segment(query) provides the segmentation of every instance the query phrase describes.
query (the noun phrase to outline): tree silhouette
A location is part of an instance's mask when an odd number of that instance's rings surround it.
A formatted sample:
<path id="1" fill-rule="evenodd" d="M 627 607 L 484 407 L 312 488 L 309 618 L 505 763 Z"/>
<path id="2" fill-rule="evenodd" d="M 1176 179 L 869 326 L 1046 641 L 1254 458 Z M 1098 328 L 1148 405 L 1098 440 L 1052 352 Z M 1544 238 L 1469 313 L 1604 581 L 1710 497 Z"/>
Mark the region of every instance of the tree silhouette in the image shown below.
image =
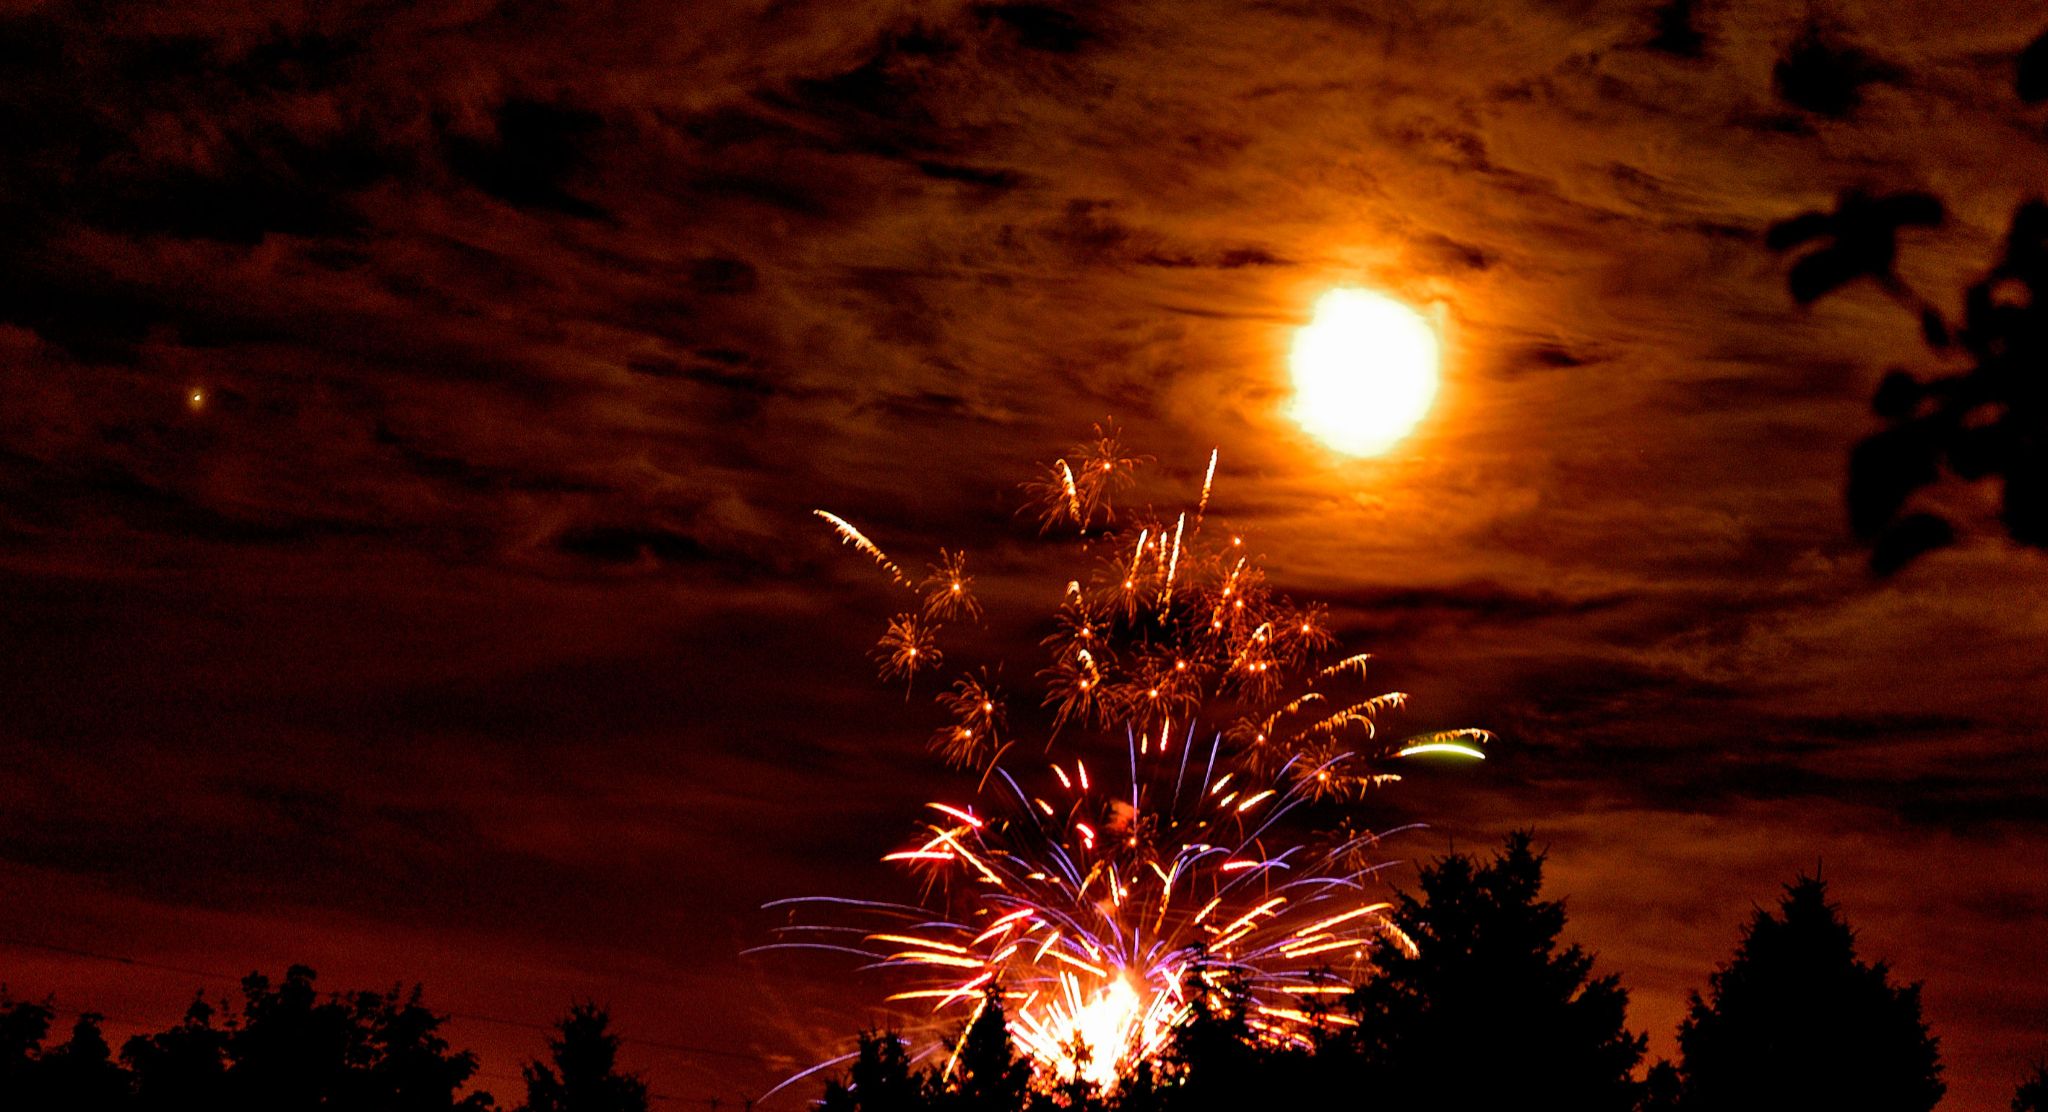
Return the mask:
<path id="1" fill-rule="evenodd" d="M 128 1094 L 128 1074 L 116 1061 L 99 1025 L 101 1016 L 88 1013 L 78 1016 L 68 1042 L 44 1054 L 42 1064 L 51 1094 L 61 1096 L 68 1107 L 85 1109 L 114 1109 L 122 1106 Z"/>
<path id="2" fill-rule="evenodd" d="M 1247 1013 L 1247 995 L 1239 981 L 1226 976 L 1213 996 L 1203 982 L 1192 985 L 1193 1014 L 1176 1029 L 1165 1059 L 1164 1107 L 1175 1112 L 1217 1112 L 1250 1107 L 1277 1088 L 1299 1092 L 1299 1086 L 1282 1083 L 1275 1075 L 1284 1072 L 1287 1064 L 1280 1056 L 1256 1044 Z"/>
<path id="3" fill-rule="evenodd" d="M 99 1017 L 88 1013 L 78 1017 L 66 1044 L 44 1048 L 56 1013 L 46 1005 L 10 1001 L 0 994 L 0 1106 L 31 1112 L 79 1109 L 113 1109 L 122 1107 L 127 1091 L 127 1074 L 113 1058 L 99 1026 Z"/>
<path id="4" fill-rule="evenodd" d="M 1031 1074 L 1031 1063 L 1017 1054 L 1010 1036 L 1000 988 L 992 983 L 986 992 L 983 1005 L 963 1037 L 950 1085 L 935 1104 L 952 1112 L 1012 1112 L 1023 1107 Z"/>
<path id="5" fill-rule="evenodd" d="M 646 1112 L 649 1102 L 648 1087 L 638 1076 L 618 1072 L 616 1061 L 621 1039 L 610 1031 L 608 1011 L 592 1003 L 575 1004 L 556 1026 L 556 1034 L 548 1040 L 552 1065 L 535 1060 L 523 1069 L 527 1093 L 524 1112 Z"/>
<path id="6" fill-rule="evenodd" d="M 1393 918 L 1419 949 L 1391 949 L 1379 959 L 1382 971 L 1350 997 L 1362 1088 L 1390 1109 L 1507 1107 L 1526 1103 L 1536 1094 L 1546 1106 L 1594 1112 L 1633 1109 L 1639 1087 L 1631 1075 L 1642 1058 L 1647 1040 L 1625 1029 L 1626 994 L 1615 976 L 1592 977 L 1593 958 L 1576 945 L 1558 948 L 1566 913 L 1562 902 L 1540 899 L 1543 858 L 1526 832 L 1513 834 L 1488 863 L 1455 853 L 1422 870 L 1419 895 L 1402 894 Z"/>
<path id="7" fill-rule="evenodd" d="M 858 1035 L 858 1053 L 845 1079 L 828 1081 L 820 1107 L 823 1112 L 916 1112 L 929 1106 L 931 1098 L 928 1080 L 921 1072 L 912 1070 L 907 1047 L 895 1032 L 870 1032 Z"/>
<path id="8" fill-rule="evenodd" d="M 1679 1112 L 1683 1107 L 1683 1080 L 1678 1068 L 1673 1062 L 1659 1059 L 1647 1072 L 1638 1099 L 1637 1112 Z"/>
<path id="9" fill-rule="evenodd" d="M 1793 298 L 1804 305 L 1867 276 L 1917 314 L 1930 352 L 1958 369 L 1923 378 L 1900 368 L 1886 374 L 1873 397 L 1873 409 L 1887 426 L 1862 440 L 1851 453 L 1846 499 L 1852 530 L 1872 545 L 1872 568 L 1888 575 L 1956 538 L 1954 523 L 1931 508 L 1913 505 L 1916 494 L 1947 479 L 1969 482 L 1997 479 L 2002 485 L 1999 521 L 2009 538 L 2021 544 L 2048 549 L 2048 205 L 2037 199 L 2023 202 L 2013 215 L 2000 258 L 1964 293 L 1962 319 L 1954 321 L 1906 286 L 1896 273 L 1897 235 L 1901 228 L 1941 224 L 1944 209 L 1938 199 L 1918 191 L 1872 197 L 1848 190 L 1831 213 L 1809 212 L 1771 226 L 1765 244 L 1778 252 L 1818 243 L 1792 263 L 1787 282 Z M 2028 45 L 2016 61 L 2015 89 L 2024 101 L 2048 100 L 2048 33 Z"/>
<path id="10" fill-rule="evenodd" d="M 179 1024 L 161 1033 L 134 1036 L 123 1046 L 122 1057 L 133 1074 L 134 1105 L 138 1112 L 176 1112 L 191 1107 L 218 1108 L 226 1104 L 228 1057 L 228 1034 L 214 1023 L 216 1011 L 201 997 L 194 1001 Z"/>
<path id="11" fill-rule="evenodd" d="M 0 1092 L 21 1094 L 30 1092 L 38 1077 L 41 1046 L 47 1036 L 53 1017 L 51 1008 L 26 1002 L 17 1002 L 0 995 Z"/>
<path id="12" fill-rule="evenodd" d="M 2018 1086 L 2011 1103 L 2011 1112 L 2048 1112 L 2048 1064 L 2036 1063 L 2030 1076 Z M 2044 41 L 2048 41 L 2048 36 L 2044 36 Z"/>
<path id="13" fill-rule="evenodd" d="M 47 1006 L 0 1001 L 0 1106 L 12 1112 L 215 1109 L 231 1112 L 479 1112 L 493 1105 L 489 1093 L 459 1093 L 477 1069 L 473 1054 L 453 1051 L 437 1032 L 442 1020 L 420 1004 L 418 991 L 322 996 L 313 989 L 314 972 L 295 965 L 278 984 L 256 974 L 242 981 L 242 1011 L 221 1024 L 203 998 L 194 1003 L 176 1027 L 128 1039 L 116 1059 L 92 1014 L 80 1016 L 65 1044 L 44 1048 L 55 1012 Z"/>
<path id="14" fill-rule="evenodd" d="M 1711 977 L 1708 997 L 1696 993 L 1678 1033 L 1686 1112 L 1767 1112 L 1774 1109 L 1853 1108 L 1863 1112 L 1926 1112 L 1943 1094 L 1937 1045 L 1921 1018 L 1918 985 L 1893 986 L 1885 963 L 1867 965 L 1856 956 L 1853 932 L 1827 900 L 1823 881 L 1804 877 L 1788 886 L 1778 914 L 1757 910 L 1731 960 Z"/>
<path id="15" fill-rule="evenodd" d="M 354 1108 L 399 1110 L 478 1109 L 491 1105 L 488 1094 L 456 1094 L 477 1069 L 473 1053 L 452 1051 L 437 1032 L 442 1019 L 421 1006 L 417 988 L 409 995 L 364 992 L 322 998 L 314 988 L 314 971 L 294 965 L 277 985 L 254 973 L 242 981 L 243 1008 L 239 1023 L 228 1029 L 226 1085 L 230 1105 L 279 1110 Z"/>

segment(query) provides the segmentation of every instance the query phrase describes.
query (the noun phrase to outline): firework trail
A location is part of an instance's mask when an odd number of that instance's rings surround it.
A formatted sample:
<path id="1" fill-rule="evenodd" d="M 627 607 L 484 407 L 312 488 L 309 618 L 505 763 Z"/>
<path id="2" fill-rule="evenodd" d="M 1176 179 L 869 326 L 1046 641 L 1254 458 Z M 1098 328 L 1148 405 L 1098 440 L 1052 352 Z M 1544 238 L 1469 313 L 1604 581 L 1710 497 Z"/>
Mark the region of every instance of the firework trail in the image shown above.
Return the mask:
<path id="1" fill-rule="evenodd" d="M 1216 469 L 1221 449 L 1212 449 L 1212 453 L 1208 463 L 1196 511 L 1196 517 L 1198 524 L 1205 514 L 1211 493 Z"/>
<path id="2" fill-rule="evenodd" d="M 1041 714 L 1049 720 L 1044 764 L 1021 770 L 1001 762 L 1015 747 L 1004 699 L 986 667 L 936 696 L 949 718 L 929 743 L 950 765 L 978 774 L 979 786 L 967 801 L 935 803 L 915 842 L 885 856 L 923 881 L 922 905 L 811 896 L 771 904 L 790 917 L 767 950 L 819 949 L 849 954 L 910 981 L 888 999 L 929 1007 L 934 1034 L 975 1016 L 992 990 L 1001 992 L 1013 1037 L 1045 1087 L 1076 1080 L 1105 1088 L 1160 1052 L 1199 1006 L 1238 1002 L 1262 1039 L 1298 1045 L 1349 1019 L 1329 1006 L 1371 975 L 1379 946 L 1411 947 L 1376 898 L 1375 833 L 1314 834 L 1309 812 L 1348 803 L 1400 778 L 1390 767 L 1413 757 L 1484 758 L 1485 731 L 1457 729 L 1386 742 L 1381 727 L 1406 695 L 1363 692 L 1368 654 L 1331 657 L 1328 609 L 1276 595 L 1240 535 L 1209 544 L 1198 529 L 1217 469 L 1213 451 L 1190 535 L 1186 520 L 1143 519 L 1090 574 L 1067 582 L 1043 646 Z M 1112 503 L 1139 462 L 1098 426 L 1092 439 L 1029 485 L 1042 526 L 1115 531 Z M 944 550 L 921 585 L 923 613 L 894 616 L 875 651 L 883 679 L 906 681 L 942 663 L 936 618 L 982 617 L 962 555 Z M 902 580 L 894 565 L 845 521 L 820 511 L 845 540 Z"/>
<path id="3" fill-rule="evenodd" d="M 842 541 L 869 556 L 899 584 L 907 586 L 909 582 L 900 568 L 877 546 L 853 525 L 837 515 L 821 509 L 814 509 L 813 514 L 831 524 Z"/>

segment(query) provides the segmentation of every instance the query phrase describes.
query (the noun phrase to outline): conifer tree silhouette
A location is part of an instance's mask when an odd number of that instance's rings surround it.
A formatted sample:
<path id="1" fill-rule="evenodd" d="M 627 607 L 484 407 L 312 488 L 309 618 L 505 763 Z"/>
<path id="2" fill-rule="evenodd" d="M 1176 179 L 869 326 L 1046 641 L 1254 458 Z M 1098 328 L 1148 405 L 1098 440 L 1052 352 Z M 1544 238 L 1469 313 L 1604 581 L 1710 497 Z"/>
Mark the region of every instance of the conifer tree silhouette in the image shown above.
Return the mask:
<path id="1" fill-rule="evenodd" d="M 1921 1017 L 1918 984 L 1894 986 L 1885 963 L 1866 964 L 1856 956 L 1854 933 L 1827 899 L 1823 881 L 1803 876 L 1787 888 L 1778 912 L 1756 911 L 1731 961 L 1711 977 L 1706 998 L 1695 993 L 1679 1033 L 1684 1112 L 1771 1112 L 1778 1109 L 1854 1108 L 1862 1112 L 1927 1112 L 1944 1094 L 1938 1048 Z"/>
<path id="2" fill-rule="evenodd" d="M 1194 1013 L 1176 1029 L 1165 1059 L 1170 1088 L 1164 1091 L 1165 1106 L 1173 1112 L 1212 1112 L 1253 1107 L 1279 1086 L 1274 1083 L 1277 1061 L 1257 1045 L 1248 1021 L 1245 990 L 1238 979 L 1224 978 L 1216 999 L 1201 991 L 1190 993 Z"/>
<path id="3" fill-rule="evenodd" d="M 609 1013 L 594 1003 L 575 1004 L 556 1026 L 556 1033 L 549 1041 L 551 1064 L 533 1060 L 523 1070 L 527 1092 L 524 1112 L 646 1112 L 649 1104 L 648 1086 L 638 1076 L 619 1072 L 616 1060 L 621 1038 L 609 1030 Z"/>
<path id="4" fill-rule="evenodd" d="M 934 1103 L 949 1112 L 1016 1112 L 1023 1107 L 1032 1070 L 1029 1061 L 1018 1055 L 1009 1033 L 1000 987 L 992 983 L 985 994 L 983 1007 L 965 1033 L 949 1089 Z"/>
<path id="5" fill-rule="evenodd" d="M 1592 1112 L 1624 1112 L 1636 1106 L 1639 1086 L 1633 1077 L 1647 1040 L 1625 1029 L 1626 993 L 1614 975 L 1592 977 L 1593 957 L 1576 946 L 1558 947 L 1566 913 L 1562 902 L 1540 899 L 1543 858 L 1525 832 L 1513 834 L 1488 863 L 1455 853 L 1421 870 L 1420 894 L 1402 894 L 1393 919 L 1420 949 L 1414 954 L 1390 946 L 1378 960 L 1383 970 L 1351 996 L 1359 1091 L 1373 1093 L 1375 1105 L 1395 1112 L 1428 1108 L 1506 1108 L 1538 1100 L 1544 1106 Z"/>

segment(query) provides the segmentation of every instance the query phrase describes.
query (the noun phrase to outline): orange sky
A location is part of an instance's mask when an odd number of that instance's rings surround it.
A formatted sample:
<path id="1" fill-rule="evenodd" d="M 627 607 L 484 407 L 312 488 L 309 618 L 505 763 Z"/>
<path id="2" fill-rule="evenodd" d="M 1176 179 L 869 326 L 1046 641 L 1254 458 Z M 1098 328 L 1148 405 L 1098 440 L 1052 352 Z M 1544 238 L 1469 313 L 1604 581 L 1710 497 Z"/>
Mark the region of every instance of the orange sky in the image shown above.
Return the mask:
<path id="1" fill-rule="evenodd" d="M 1114 9 L 890 2 L 422 4 L 403 12 L 261 2 L 229 15 L 138 3 L 110 21 L 64 3 L 4 5 L 19 62 L 0 78 L 0 291 L 0 935 L 230 974 L 304 960 L 333 988 L 422 980 L 435 1007 L 542 1023 L 582 995 L 614 1001 L 626 1034 L 751 1058 L 635 1050 L 661 1093 L 735 1101 L 873 1018 L 832 963 L 750 964 L 768 898 L 828 890 L 903 896 L 879 864 L 943 775 L 919 749 L 930 714 L 870 684 L 863 654 L 888 602 L 807 512 L 829 506 L 911 561 L 964 542 L 999 592 L 1043 582 L 1047 557 L 1012 513 L 1017 479 L 1107 414 L 1158 459 L 1159 500 L 1183 500 L 1218 447 L 1217 514 L 1248 530 L 1286 590 L 1324 599 L 1427 726 L 1481 724 L 1502 737 L 1484 769 L 1407 785 L 1369 819 L 1431 823 L 1400 849 L 1415 858 L 1534 826 L 1579 939 L 1622 976 L 1656 1053 L 1753 906 L 1818 862 L 1870 955 L 1922 980 L 1957 1110 L 2001 1109 L 2027 1060 L 2048 1053 L 2045 903 L 2048 561 L 1981 529 L 1889 582 L 1871 578 L 1840 511 L 1843 469 L 1884 366 L 1927 362 L 1913 319 L 1868 287 L 1798 310 L 1759 230 L 1853 186 L 1941 193 L 1950 225 L 1906 237 L 1904 275 L 1943 304 L 1985 264 L 2012 208 L 2048 178 L 2047 117 L 2010 96 L 2011 54 L 2041 30 L 2017 5 L 1835 2 L 1815 7 L 1827 34 L 1892 67 L 1843 119 L 1807 113 L 1773 95 L 1772 67 L 1808 20 L 1807 4 L 1702 3 L 1702 57 L 1653 50 L 1647 3 L 1130 3 Z M 1443 313 L 1449 356 L 1438 406 L 1385 458 L 1337 458 L 1285 422 L 1285 347 L 1319 293 L 1337 284 L 1378 287 Z M 206 979 L 0 944 L 0 979 L 18 994 L 163 1024 Z M 512 1079 L 536 1032 L 463 1019 L 492 1079 Z"/>

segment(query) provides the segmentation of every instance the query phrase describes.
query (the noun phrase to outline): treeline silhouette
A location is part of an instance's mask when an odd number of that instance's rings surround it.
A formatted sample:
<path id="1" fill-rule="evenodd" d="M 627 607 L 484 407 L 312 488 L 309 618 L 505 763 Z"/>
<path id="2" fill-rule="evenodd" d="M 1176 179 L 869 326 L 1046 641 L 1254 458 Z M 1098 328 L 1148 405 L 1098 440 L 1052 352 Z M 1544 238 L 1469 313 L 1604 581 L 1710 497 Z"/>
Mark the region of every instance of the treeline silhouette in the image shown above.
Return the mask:
<path id="1" fill-rule="evenodd" d="M 490 1092 L 463 1090 L 478 1072 L 476 1054 L 452 1047 L 438 1031 L 445 1019 L 423 1006 L 419 990 L 321 994 L 312 969 L 294 965 L 278 983 L 255 973 L 242 980 L 238 1011 L 225 1013 L 201 996 L 177 1024 L 163 1031 L 130 1037 L 116 1053 L 106 1040 L 97 1014 L 80 1014 L 63 1043 L 48 1043 L 57 1014 L 50 1004 L 14 1001 L 0 989 L 0 1109 L 15 1112 L 461 1112 L 497 1108 Z M 580 1003 L 555 1025 L 547 1058 L 526 1064 L 524 1112 L 647 1112 L 647 1085 L 616 1067 L 618 1040 L 603 1008 Z"/>
<path id="2" fill-rule="evenodd" d="M 1258 1038 L 1242 1005 L 1203 1005 L 1158 1060 L 1105 1092 L 1076 1082 L 1050 1092 L 1026 1088 L 1025 1070 L 1007 1036 L 1000 995 L 992 991 L 952 1065 L 917 1065 L 894 1032 L 863 1032 L 851 1068 L 825 1086 L 822 1112 L 1259 1112 L 1265 1109 L 1369 1109 L 1393 1112 L 1530 1108 L 1601 1112 L 1699 1112 L 1848 1109 L 1864 1112 L 1926 1112 L 1944 1094 L 1937 1044 L 1921 1017 L 1918 985 L 1895 985 L 1885 964 L 1859 960 L 1852 932 L 1817 877 L 1787 885 L 1778 909 L 1755 912 L 1733 957 L 1695 994 L 1678 1033 L 1680 1060 L 1644 1065 L 1647 1038 L 1625 1027 L 1626 992 L 1613 974 L 1594 975 L 1592 955 L 1563 943 L 1564 905 L 1541 897 L 1543 856 L 1523 832 L 1486 860 L 1455 853 L 1422 869 L 1418 892 L 1399 896 L 1394 919 L 1419 945 L 1414 956 L 1391 948 L 1377 959 L 1381 973 L 1330 1008 L 1353 1024 L 1330 1022 L 1311 1047 L 1275 1047 Z M 2039 1110 L 2048 1077 L 2038 1073 L 2021 1091 Z"/>
<path id="3" fill-rule="evenodd" d="M 1415 892 L 1397 895 L 1394 922 L 1419 945 L 1378 955 L 1379 973 L 1345 998 L 1310 997 L 1303 1007 L 1330 1015 L 1312 1046 L 1275 1048 L 1257 1037 L 1237 992 L 1204 1001 L 1161 1056 L 1105 1092 L 1081 1081 L 1040 1089 L 1010 1039 L 999 991 L 961 1038 L 952 1066 L 918 1061 L 894 1032 L 861 1033 L 852 1064 L 823 1087 L 821 1112 L 1261 1112 L 1271 1108 L 1385 1110 L 1572 1109 L 1576 1112 L 1762 1112 L 1840 1108 L 1871 1112 L 1926 1112 L 1944 1093 L 1937 1043 L 1921 1016 L 1918 984 L 1895 984 L 1885 964 L 1862 961 L 1851 929 L 1817 877 L 1788 884 L 1776 908 L 1755 910 L 1734 953 L 1694 996 L 1677 1034 L 1679 1059 L 1645 1064 L 1646 1037 L 1626 1028 L 1627 992 L 1580 947 L 1561 943 L 1565 905 L 1542 897 L 1544 855 L 1520 832 L 1486 858 L 1454 853 L 1424 866 Z M 280 982 L 248 976 L 231 1011 L 199 998 L 177 1025 L 109 1046 L 97 1016 L 80 1015 L 63 1042 L 53 1042 L 54 1007 L 0 996 L 0 1110 L 87 1112 L 466 1112 L 499 1107 L 491 1094 L 471 1089 L 477 1056 L 450 1046 L 417 990 L 320 994 L 312 970 L 294 966 Z M 547 1056 L 525 1065 L 523 1112 L 647 1112 L 648 1086 L 617 1065 L 619 1042 L 603 1009 L 584 1003 L 555 1024 Z M 2037 1067 L 2013 1097 L 2014 1112 L 2048 1112 L 2048 1069 Z"/>

